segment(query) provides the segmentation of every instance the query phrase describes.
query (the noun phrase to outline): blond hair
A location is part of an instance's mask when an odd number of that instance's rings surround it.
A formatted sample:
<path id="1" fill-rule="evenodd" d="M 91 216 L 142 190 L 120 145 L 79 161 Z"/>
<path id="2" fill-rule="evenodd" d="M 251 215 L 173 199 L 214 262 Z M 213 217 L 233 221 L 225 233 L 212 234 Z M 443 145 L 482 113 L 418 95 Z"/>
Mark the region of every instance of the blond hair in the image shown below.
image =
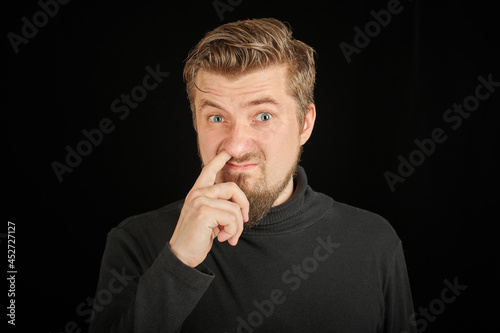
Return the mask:
<path id="1" fill-rule="evenodd" d="M 269 66 L 284 64 L 288 66 L 289 80 L 288 92 L 297 102 L 297 115 L 302 128 L 309 103 L 314 103 L 315 68 L 314 49 L 301 41 L 292 38 L 292 32 L 289 26 L 274 18 L 265 18 L 238 21 L 225 24 L 207 33 L 201 41 L 189 52 L 184 69 L 183 76 L 193 116 L 193 120 L 195 124 L 196 112 L 194 102 L 194 96 L 197 88 L 195 84 L 196 75 L 200 69 L 209 72 L 231 77 L 236 77 L 250 72 L 254 70 L 263 69 Z"/>

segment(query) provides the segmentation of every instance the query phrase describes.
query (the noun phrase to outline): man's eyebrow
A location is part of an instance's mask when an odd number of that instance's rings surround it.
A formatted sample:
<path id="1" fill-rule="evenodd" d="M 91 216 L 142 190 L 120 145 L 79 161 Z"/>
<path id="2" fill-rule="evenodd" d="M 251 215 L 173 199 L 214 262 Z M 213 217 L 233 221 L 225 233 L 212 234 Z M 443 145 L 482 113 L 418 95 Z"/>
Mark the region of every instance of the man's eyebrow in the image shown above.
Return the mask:
<path id="1" fill-rule="evenodd" d="M 267 96 L 260 98 L 256 99 L 244 104 L 243 107 L 258 106 L 256 105 L 266 104 L 279 105 L 279 102 L 275 99 L 274 98 L 269 96 Z"/>
<path id="2" fill-rule="evenodd" d="M 270 104 L 278 106 L 279 102 L 275 99 L 269 96 L 265 96 L 265 97 L 255 99 L 248 102 L 243 105 L 243 107 L 247 107 L 256 106 L 264 104 Z M 222 110 L 224 110 L 224 108 L 214 101 L 209 100 L 205 99 L 201 99 L 200 105 L 199 109 L 200 111 L 207 107 L 213 107 Z"/>
<path id="3" fill-rule="evenodd" d="M 200 109 L 200 111 L 207 107 L 213 107 L 222 110 L 224 110 L 223 107 L 222 107 L 218 104 L 216 102 L 205 99 L 202 99 L 200 105 L 199 111 Z"/>

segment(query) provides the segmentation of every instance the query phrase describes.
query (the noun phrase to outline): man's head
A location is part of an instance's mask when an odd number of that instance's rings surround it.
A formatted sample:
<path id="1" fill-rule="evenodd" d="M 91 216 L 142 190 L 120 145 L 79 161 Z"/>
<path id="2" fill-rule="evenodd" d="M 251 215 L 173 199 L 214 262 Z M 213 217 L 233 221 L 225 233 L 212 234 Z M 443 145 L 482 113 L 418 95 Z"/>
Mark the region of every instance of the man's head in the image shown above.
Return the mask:
<path id="1" fill-rule="evenodd" d="M 314 50 L 305 44 L 292 38 L 290 29 L 277 19 L 256 19 L 225 24 L 208 33 L 189 54 L 184 70 L 184 78 L 193 115 L 193 123 L 198 135 L 198 148 L 203 165 L 207 163 L 224 149 L 233 156 L 218 175 L 217 182 L 235 181 L 247 196 L 250 202 L 251 226 L 264 216 L 271 207 L 287 200 L 293 190 L 293 176 L 304 144 L 310 136 L 315 121 L 315 109 L 313 98 L 315 77 Z"/>

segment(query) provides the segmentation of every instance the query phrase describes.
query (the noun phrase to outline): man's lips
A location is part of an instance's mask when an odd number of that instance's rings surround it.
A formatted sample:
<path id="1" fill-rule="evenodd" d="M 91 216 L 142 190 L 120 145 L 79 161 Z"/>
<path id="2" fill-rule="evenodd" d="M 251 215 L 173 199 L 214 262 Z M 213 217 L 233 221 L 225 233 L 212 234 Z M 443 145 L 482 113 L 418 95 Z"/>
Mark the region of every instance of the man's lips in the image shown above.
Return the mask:
<path id="1" fill-rule="evenodd" d="M 238 171 L 248 171 L 258 166 L 258 164 L 256 163 L 234 163 L 228 162 L 227 161 L 226 166 L 229 170 Z"/>

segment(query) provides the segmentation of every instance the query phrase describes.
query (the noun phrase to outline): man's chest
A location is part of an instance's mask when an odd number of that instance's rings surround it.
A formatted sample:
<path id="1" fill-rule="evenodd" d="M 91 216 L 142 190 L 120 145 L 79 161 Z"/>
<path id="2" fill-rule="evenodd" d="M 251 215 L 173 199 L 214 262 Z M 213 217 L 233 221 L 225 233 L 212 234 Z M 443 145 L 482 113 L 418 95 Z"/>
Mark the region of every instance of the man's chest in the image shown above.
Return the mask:
<path id="1" fill-rule="evenodd" d="M 290 247 L 285 251 L 262 247 L 237 251 L 228 251 L 223 247 L 216 247 L 204 263 L 215 273 L 215 279 L 185 322 L 183 329 L 187 332 L 369 332 L 375 332 L 382 326 L 383 316 L 383 297 L 380 283 L 370 277 L 370 267 L 364 268 L 358 264 L 347 265 L 340 245 L 324 238 L 323 243 L 317 240 L 295 249 Z"/>

